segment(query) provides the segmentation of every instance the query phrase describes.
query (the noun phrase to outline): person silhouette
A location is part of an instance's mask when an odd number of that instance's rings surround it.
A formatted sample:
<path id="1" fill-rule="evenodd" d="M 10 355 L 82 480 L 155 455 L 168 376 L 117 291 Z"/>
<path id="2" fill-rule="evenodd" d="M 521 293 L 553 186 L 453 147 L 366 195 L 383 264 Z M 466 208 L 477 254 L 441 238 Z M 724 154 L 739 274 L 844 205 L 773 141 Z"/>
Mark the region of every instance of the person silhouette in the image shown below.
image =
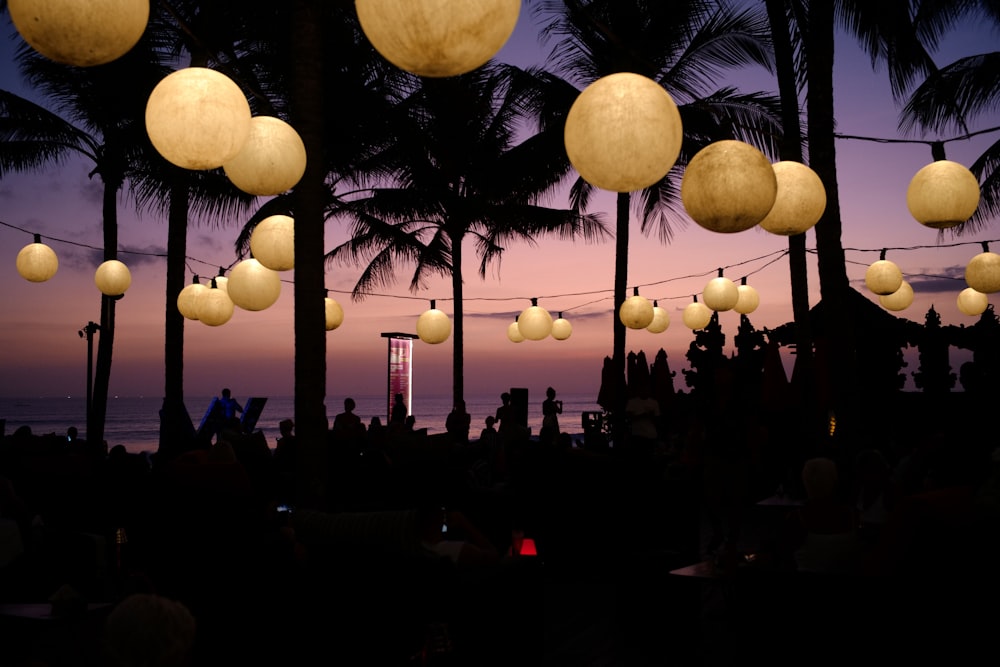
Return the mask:
<path id="1" fill-rule="evenodd" d="M 560 431 L 558 420 L 558 415 L 562 413 L 563 409 L 563 405 L 562 401 L 556 399 L 556 392 L 553 387 L 548 387 L 546 391 L 546 398 L 542 405 L 542 411 L 543 417 L 542 426 L 539 435 L 539 442 L 554 444 Z"/>
<path id="2" fill-rule="evenodd" d="M 396 393 L 394 396 L 394 402 L 391 411 L 389 423 L 389 426 L 397 428 L 403 426 L 408 414 L 408 410 L 402 393 Z"/>
<path id="3" fill-rule="evenodd" d="M 466 410 L 466 404 L 464 400 L 459 400 L 446 418 L 446 431 L 453 439 L 456 444 L 468 444 L 471 425 L 471 416 Z"/>
<path id="4" fill-rule="evenodd" d="M 237 413 L 242 413 L 243 409 L 236 400 L 232 397 L 230 388 L 223 388 L 219 402 L 222 407 L 224 420 L 227 421 L 237 416 Z"/>

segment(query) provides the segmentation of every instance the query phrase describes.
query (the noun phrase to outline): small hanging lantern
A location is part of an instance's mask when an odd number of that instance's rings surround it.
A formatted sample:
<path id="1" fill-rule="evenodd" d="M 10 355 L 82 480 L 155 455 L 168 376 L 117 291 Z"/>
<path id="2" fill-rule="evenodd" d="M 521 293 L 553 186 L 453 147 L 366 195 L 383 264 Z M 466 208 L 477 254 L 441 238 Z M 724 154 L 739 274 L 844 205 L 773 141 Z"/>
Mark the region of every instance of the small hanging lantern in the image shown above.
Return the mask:
<path id="1" fill-rule="evenodd" d="M 563 318 L 563 313 L 559 311 L 558 318 L 553 321 L 552 326 L 551 334 L 554 339 L 562 341 L 568 339 L 572 333 L 572 326 L 570 322 Z"/>
<path id="2" fill-rule="evenodd" d="M 865 284 L 870 291 L 877 295 L 888 295 L 893 293 L 898 289 L 903 280 L 902 272 L 896 264 L 885 259 L 887 249 L 882 249 L 880 259 L 868 267 L 865 276 Z"/>
<path id="3" fill-rule="evenodd" d="M 206 292 L 208 288 L 200 283 L 199 275 L 194 275 L 192 283 L 184 287 L 177 296 L 177 307 L 179 312 L 187 319 L 198 320 L 198 302 L 201 296 Z"/>
<path id="4" fill-rule="evenodd" d="M 261 196 L 278 195 L 294 187 L 299 181 L 304 173 L 306 165 L 306 153 L 303 141 L 293 127 L 281 119 L 270 116 L 256 116 L 251 118 L 249 134 L 239 153 L 232 159 L 223 164 L 225 174 L 236 187 L 249 194 Z"/>
<path id="5" fill-rule="evenodd" d="M 669 313 L 664 309 L 658 306 L 657 300 L 653 300 L 653 318 L 649 325 L 646 328 L 647 331 L 656 334 L 664 332 L 669 327 L 670 321 Z"/>
<path id="6" fill-rule="evenodd" d="M 738 289 L 734 282 L 728 279 L 723 276 L 723 269 L 718 269 L 718 276 L 710 281 L 705 287 L 702 294 L 705 305 L 712 310 L 720 312 L 731 310 L 737 303 L 739 296 Z"/>
<path id="7" fill-rule="evenodd" d="M 585 88 L 573 103 L 566 119 L 564 141 L 568 157 L 582 178 L 596 187 L 615 192 L 632 192 L 646 188 L 661 180 L 677 161 L 682 141 L 682 123 L 676 104 L 663 87 L 651 79 L 638 74 L 622 72 L 600 78 Z"/>
<path id="8" fill-rule="evenodd" d="M 209 326 L 221 326 L 230 320 L 234 312 L 234 304 L 226 291 L 218 287 L 217 280 L 213 277 L 210 287 L 206 287 L 204 292 L 197 299 L 197 319 Z"/>
<path id="9" fill-rule="evenodd" d="M 23 247 L 19 252 L 16 258 L 16 269 L 21 277 L 31 282 L 44 282 L 52 278 L 58 270 L 58 258 L 54 251 L 47 245 L 42 243 L 40 234 L 34 234 L 34 242 Z"/>
<path id="10" fill-rule="evenodd" d="M 239 86 L 222 73 L 204 67 L 188 67 L 169 74 L 158 83 L 148 98 L 145 115 L 146 129 L 153 146 L 163 157 L 176 166 L 192 170 L 208 170 L 220 167 L 237 156 L 246 141 L 250 131 L 251 112 L 247 100 Z"/>
<path id="11" fill-rule="evenodd" d="M 634 329 L 644 329 L 652 322 L 654 315 L 653 304 L 647 299 L 639 295 L 638 287 L 634 287 L 633 295 L 625 300 L 620 307 L 619 312 L 619 319 L 627 328 Z"/>
<path id="12" fill-rule="evenodd" d="M 422 313 L 418 318 L 416 326 L 416 331 L 420 339 L 425 342 L 431 344 L 438 344 L 447 340 L 451 332 L 451 323 L 449 318 L 443 311 L 436 309 L 435 301 L 431 300 L 430 305 L 430 309 Z"/>
<path id="13" fill-rule="evenodd" d="M 293 269 L 295 264 L 294 241 L 294 221 L 291 217 L 279 214 L 267 217 L 255 226 L 250 238 L 250 249 L 253 256 L 264 266 L 275 271 L 284 271 Z"/>
<path id="14" fill-rule="evenodd" d="M 777 192 L 774 204 L 768 213 L 759 224 L 764 230 L 777 235 L 790 236 L 805 232 L 818 222 L 825 210 L 827 204 L 825 189 L 819 176 L 809 167 L 799 162 L 791 161 L 778 161 L 772 165 L 777 183 Z"/>
<path id="15" fill-rule="evenodd" d="M 904 280 L 896 291 L 892 294 L 879 296 L 879 300 L 882 306 L 888 310 L 895 311 L 900 311 L 904 310 L 910 306 L 914 299 L 914 293 L 910 284 Z"/>
<path id="16" fill-rule="evenodd" d="M 761 151 L 747 143 L 735 140 L 722 140 L 711 143 L 693 156 L 685 170 L 681 184 L 681 199 L 686 212 L 698 224 L 707 230 L 722 233 L 736 233 L 753 227 L 766 217 L 775 202 L 777 191 L 777 179 L 771 163 Z"/>
<path id="17" fill-rule="evenodd" d="M 12 23 L 25 41 L 39 53 L 56 62 L 79 67 L 86 67 L 108 63 L 126 54 L 140 39 L 148 23 L 149 11 L 149 0 L 89 0 L 85 3 L 78 0 L 10 0 L 7 4 Z"/>
<path id="18" fill-rule="evenodd" d="M 733 308 L 734 311 L 740 314 L 749 314 L 753 312 L 758 308 L 760 300 L 758 291 L 747 283 L 747 277 L 742 277 L 741 284 L 737 287 L 738 293 L 737 304 Z"/>
<path id="19" fill-rule="evenodd" d="M 966 267 L 965 278 L 969 287 L 985 294 L 990 294 L 1000 291 L 1000 255 L 989 251 L 988 243 L 982 242 L 983 252 L 973 257 Z"/>
<path id="20" fill-rule="evenodd" d="M 907 205 L 912 216 L 920 223 L 933 229 L 945 229 L 964 223 L 976 212 L 980 198 L 980 188 L 976 177 L 963 165 L 949 160 L 941 159 L 924 166 L 912 178 L 907 190 Z"/>
<path id="21" fill-rule="evenodd" d="M 447 77 L 460 75 L 482 66 L 501 49 L 513 32 L 520 12 L 521 0 L 356 0 L 355 5 L 361 28 L 376 50 L 389 61 L 401 69 L 426 77 Z"/>
<path id="22" fill-rule="evenodd" d="M 326 331 L 331 331 L 337 329 L 343 323 L 344 317 L 344 311 L 340 304 L 335 300 L 327 296 L 324 298 L 325 310 L 325 327 Z"/>
<path id="23" fill-rule="evenodd" d="M 553 321 L 551 316 L 546 309 L 537 306 L 537 298 L 531 298 L 531 305 L 522 312 L 517 320 L 519 330 L 521 335 L 528 340 L 542 340 L 551 334 Z"/>
<path id="24" fill-rule="evenodd" d="M 281 281 L 279 273 L 264 266 L 253 257 L 240 262 L 231 270 L 228 285 L 227 292 L 235 305 L 245 310 L 252 311 L 261 311 L 273 305 L 280 296 L 281 286 Z"/>
<path id="25" fill-rule="evenodd" d="M 507 327 L 507 336 L 510 341 L 516 343 L 522 343 L 526 338 L 521 334 L 516 315 L 514 321 Z"/>
<path id="26" fill-rule="evenodd" d="M 95 283 L 99 290 L 105 295 L 113 297 L 123 295 L 131 284 L 131 277 L 130 272 L 126 265 L 118 260 L 107 260 L 98 267 L 95 273 Z"/>
<path id="27" fill-rule="evenodd" d="M 703 329 L 710 323 L 712 315 L 712 310 L 702 303 L 698 302 L 696 294 L 692 303 L 687 305 L 683 311 L 682 318 L 685 326 L 693 330 Z"/>
<path id="28" fill-rule="evenodd" d="M 218 288 L 228 292 L 228 277 L 225 276 L 225 269 L 220 266 L 218 276 L 215 276 L 215 283 Z"/>
<path id="29" fill-rule="evenodd" d="M 957 297 L 957 307 L 962 314 L 973 316 L 981 315 L 988 308 L 988 296 L 970 287 L 962 290 Z"/>

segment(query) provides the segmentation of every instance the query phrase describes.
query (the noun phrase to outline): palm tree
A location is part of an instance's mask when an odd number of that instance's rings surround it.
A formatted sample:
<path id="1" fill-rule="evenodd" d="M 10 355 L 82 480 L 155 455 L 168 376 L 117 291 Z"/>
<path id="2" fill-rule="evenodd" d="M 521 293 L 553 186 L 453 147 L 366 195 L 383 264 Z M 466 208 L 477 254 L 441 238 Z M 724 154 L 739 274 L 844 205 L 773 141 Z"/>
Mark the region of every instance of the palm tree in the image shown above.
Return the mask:
<path id="1" fill-rule="evenodd" d="M 382 180 L 341 203 L 338 211 L 352 221 L 351 238 L 328 253 L 329 261 L 353 262 L 365 266 L 353 290 L 353 298 L 362 300 L 371 289 L 393 282 L 400 261 L 414 265 L 409 288 L 416 293 L 432 275 L 450 276 L 454 303 L 453 356 L 453 396 L 455 403 L 464 399 L 463 312 L 463 245 L 467 237 L 473 237 L 480 261 L 478 274 L 485 279 L 488 266 L 498 260 L 510 241 L 532 243 L 545 233 L 596 241 L 604 238 L 606 231 L 598 216 L 540 206 L 537 200 L 561 182 L 570 165 L 551 127 L 517 143 L 521 122 L 538 106 L 538 81 L 532 73 L 494 62 L 463 76 L 441 79 L 409 79 L 394 112 L 394 141 L 370 160 L 368 173 Z"/>
<path id="2" fill-rule="evenodd" d="M 671 240 L 675 226 L 687 222 L 680 208 L 678 174 L 691 156 L 712 141 L 730 138 L 748 141 L 774 156 L 780 131 L 780 115 L 775 97 L 758 93 L 742 94 L 729 87 L 713 88 L 713 82 L 730 69 L 754 64 L 771 68 L 771 55 L 765 21 L 754 12 L 733 9 L 722 3 L 697 0 L 680 3 L 653 3 L 617 0 L 552 0 L 539 3 L 536 13 L 546 21 L 542 36 L 557 39 L 551 54 L 556 71 L 584 86 L 608 74 L 626 71 L 641 74 L 662 84 L 679 106 L 684 130 L 684 140 L 677 166 L 659 182 L 637 194 L 619 193 L 616 212 L 615 314 L 626 299 L 630 210 L 634 207 L 640 216 L 640 232 L 656 232 L 663 243 Z M 625 326 L 614 316 L 614 364 L 623 373 L 625 366 Z M 574 206 L 584 206 L 594 188 L 580 180 L 573 189 Z M 568 109 L 573 98 L 552 101 Z M 618 396 L 622 406 L 626 397 Z"/>

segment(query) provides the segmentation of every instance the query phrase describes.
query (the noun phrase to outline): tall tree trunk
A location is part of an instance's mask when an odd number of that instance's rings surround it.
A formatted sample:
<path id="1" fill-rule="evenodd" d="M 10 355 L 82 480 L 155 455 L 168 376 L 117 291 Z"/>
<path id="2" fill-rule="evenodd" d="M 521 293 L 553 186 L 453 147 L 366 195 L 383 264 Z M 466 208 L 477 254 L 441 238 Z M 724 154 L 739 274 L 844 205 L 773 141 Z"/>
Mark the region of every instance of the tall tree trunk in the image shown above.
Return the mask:
<path id="1" fill-rule="evenodd" d="M 823 334 L 829 350 L 828 369 L 830 380 L 831 405 L 827 406 L 836 416 L 841 432 L 846 428 L 848 435 L 856 426 L 857 412 L 854 391 L 857 378 L 856 345 L 852 314 L 848 306 L 849 281 L 846 273 L 845 256 L 841 241 L 841 222 L 836 168 L 833 71 L 834 63 L 834 0 L 811 0 L 809 7 L 808 31 L 806 41 L 808 68 L 808 138 L 811 166 L 823 182 L 827 197 L 827 207 L 820 221 L 815 227 L 821 295 L 824 306 Z"/>
<path id="2" fill-rule="evenodd" d="M 453 236 L 451 240 L 452 262 L 452 291 L 454 299 L 453 346 L 453 405 L 458 405 L 460 401 L 464 400 L 464 335 L 463 318 L 464 310 L 463 306 L 464 288 L 462 274 L 462 235 Z"/>
<path id="3" fill-rule="evenodd" d="M 186 449 L 193 434 L 192 427 L 184 402 L 183 380 L 184 374 L 184 319 L 177 307 L 177 297 L 185 285 L 186 255 L 186 241 L 189 197 L 186 172 L 180 169 L 174 169 L 171 187 L 168 220 L 167 263 L 165 298 L 165 334 L 164 357 L 165 374 L 164 397 L 160 418 L 159 460 L 169 460 Z"/>
<path id="4" fill-rule="evenodd" d="M 94 447 L 99 447 L 103 444 L 115 333 L 115 317 L 117 297 L 111 297 L 101 294 L 101 312 L 100 333 L 97 352 L 91 410 L 87 418 L 87 441 Z M 117 259 L 118 232 L 117 225 L 117 195 L 119 188 L 117 183 L 102 175 L 104 182 L 102 205 L 104 248 L 104 261 Z"/>
<path id="5" fill-rule="evenodd" d="M 613 362 L 616 378 L 624 377 L 626 362 L 626 328 L 619 316 L 620 309 L 627 297 L 630 220 L 630 193 L 625 192 L 617 194 L 616 205 L 616 242 L 615 259 L 613 329 Z M 614 407 L 611 411 L 612 415 L 612 439 L 617 445 L 624 440 L 624 422 L 625 392 L 623 387 L 616 387 L 614 398 Z"/>
<path id="6" fill-rule="evenodd" d="M 292 56 L 291 99 L 292 121 L 306 148 L 307 162 L 305 173 L 294 189 L 295 249 L 294 322 L 295 348 L 294 388 L 296 433 L 299 446 L 297 477 L 298 503 L 319 508 L 325 505 L 327 476 L 326 445 L 327 436 L 326 393 L 326 340 L 325 319 L 324 204 L 325 170 L 323 124 L 323 65 L 324 61 L 323 32 L 324 3 L 319 0 L 295 0 L 291 21 L 293 52 Z"/>

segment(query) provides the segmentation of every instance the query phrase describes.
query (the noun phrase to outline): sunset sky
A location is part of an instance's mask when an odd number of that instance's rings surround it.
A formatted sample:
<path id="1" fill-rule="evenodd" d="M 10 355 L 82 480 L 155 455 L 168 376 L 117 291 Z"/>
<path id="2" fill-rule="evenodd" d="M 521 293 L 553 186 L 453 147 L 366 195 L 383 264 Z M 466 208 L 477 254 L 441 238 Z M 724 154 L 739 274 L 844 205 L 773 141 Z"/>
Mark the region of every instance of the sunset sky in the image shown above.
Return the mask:
<path id="1" fill-rule="evenodd" d="M 100 182 L 88 180 L 86 163 L 75 163 L 0 180 L 0 371 L 2 396 L 60 396 L 85 394 L 87 345 L 76 333 L 89 321 L 99 319 L 100 296 L 92 275 L 101 258 Z M 613 241 L 597 245 L 543 239 L 536 246 L 512 245 L 484 282 L 476 273 L 478 259 L 466 245 L 465 392 L 496 393 L 510 387 L 528 387 L 536 397 L 550 384 L 563 393 L 597 393 L 603 357 L 612 354 Z M 860 291 L 877 301 L 863 286 L 864 270 L 886 246 L 917 292 L 914 304 L 900 315 L 921 322 L 932 303 L 945 324 L 973 324 L 976 319 L 959 314 L 955 304 L 966 262 L 982 250 L 976 242 L 1000 239 L 996 227 L 970 237 L 944 237 L 912 220 L 904 197 L 912 175 L 932 160 L 928 145 L 841 140 L 837 144 L 839 182 L 848 273 Z M 684 355 L 693 335 L 681 322 L 681 311 L 722 266 L 735 282 L 745 275 L 761 296 L 761 307 L 749 317 L 757 328 L 774 327 L 791 320 L 787 259 L 779 257 L 788 240 L 756 229 L 734 235 L 713 234 L 692 223 L 680 228 L 669 246 L 641 235 L 633 222 L 628 283 L 671 313 L 671 325 L 663 334 L 629 330 L 626 348 L 652 356 L 663 347 L 674 371 L 687 367 Z M 261 313 L 237 310 L 229 324 L 215 328 L 193 321 L 185 322 L 185 393 L 189 396 L 213 395 L 227 385 L 239 396 L 290 395 L 293 387 L 293 272 L 284 272 L 281 298 Z M 127 200 L 120 207 L 120 258 L 131 268 L 133 284 L 119 303 L 111 395 L 163 395 L 165 258 L 167 222 L 147 214 L 137 217 Z M 343 326 L 327 334 L 327 396 L 380 394 L 386 387 L 386 342 L 381 332 L 414 332 L 416 319 L 435 298 L 439 309 L 452 313 L 449 283 L 440 279 L 418 296 L 407 291 L 410 267 L 402 267 L 395 288 L 356 304 L 348 296 L 358 274 L 352 269 L 329 269 L 325 284 L 346 311 Z M 840 39 L 836 58 L 835 97 L 840 134 L 902 139 L 884 71 L 873 74 L 868 58 L 850 40 Z M 189 272 L 207 278 L 234 261 L 235 220 L 224 225 L 191 227 L 188 234 Z M 509 342 L 505 330 L 533 296 L 555 316 L 561 311 L 574 327 L 567 341 Z M 414 342 L 414 393 L 448 395 L 451 389 L 451 340 L 438 346 Z M 33 237 L 23 231 L 41 234 L 60 258 L 59 272 L 48 283 L 29 283 L 16 274 L 15 256 Z M 950 37 L 936 59 L 942 66 L 961 56 L 994 50 L 998 35 L 971 21 Z M 540 63 L 545 55 L 527 9 L 523 10 L 514 36 L 497 58 L 520 65 Z M 0 52 L 0 86 L 34 99 L 18 82 L 12 56 L 19 39 L 4 16 Z M 946 145 L 948 158 L 967 165 L 999 136 L 994 132 Z M 745 91 L 775 88 L 767 73 L 746 71 L 728 81 Z M 721 321 L 730 351 L 739 315 L 723 312 Z M 325 230 L 328 249 L 343 239 L 343 223 L 329 221 Z M 814 255 L 810 257 L 810 305 L 817 304 L 819 288 Z M 610 193 L 596 204 L 613 227 L 614 197 Z M 996 115 L 975 120 L 972 131 L 1000 126 Z M 562 191 L 547 203 L 564 207 Z M 948 279 L 920 279 L 916 274 L 952 277 Z M 816 247 L 810 231 L 807 245 Z"/>

